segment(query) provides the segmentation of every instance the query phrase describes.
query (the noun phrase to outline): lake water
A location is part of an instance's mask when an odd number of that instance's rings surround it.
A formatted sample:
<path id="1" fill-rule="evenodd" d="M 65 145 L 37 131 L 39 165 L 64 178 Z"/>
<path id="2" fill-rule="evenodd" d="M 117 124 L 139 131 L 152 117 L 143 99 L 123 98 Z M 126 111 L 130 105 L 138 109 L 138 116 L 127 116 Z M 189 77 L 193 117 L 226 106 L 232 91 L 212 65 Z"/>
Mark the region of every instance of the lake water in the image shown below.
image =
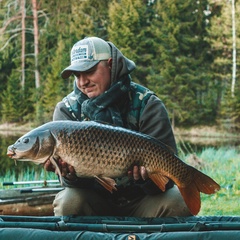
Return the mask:
<path id="1" fill-rule="evenodd" d="M 205 148 L 210 147 L 220 148 L 221 147 L 233 147 L 240 151 L 240 138 L 191 138 L 184 136 L 185 137 L 180 136 L 176 136 L 177 143 L 179 148 L 181 148 L 181 151 L 185 153 L 185 154 L 197 152 L 201 151 Z M 0 162 L 1 166 L 0 171 L 0 176 L 4 176 L 8 170 L 12 170 L 13 174 L 17 175 L 22 172 L 23 169 L 27 169 L 32 168 L 39 170 L 41 167 L 29 162 L 19 162 L 15 165 L 15 161 L 11 159 L 6 155 L 7 151 L 7 147 L 15 142 L 22 134 L 14 135 L 5 134 L 0 134 Z"/>
<path id="2" fill-rule="evenodd" d="M 180 136 L 176 136 L 176 140 L 178 145 L 184 152 L 186 154 L 189 152 L 199 152 L 205 149 L 210 147 L 217 148 L 225 147 L 226 148 L 236 148 L 236 150 L 240 151 L 240 137 L 198 137 Z"/>

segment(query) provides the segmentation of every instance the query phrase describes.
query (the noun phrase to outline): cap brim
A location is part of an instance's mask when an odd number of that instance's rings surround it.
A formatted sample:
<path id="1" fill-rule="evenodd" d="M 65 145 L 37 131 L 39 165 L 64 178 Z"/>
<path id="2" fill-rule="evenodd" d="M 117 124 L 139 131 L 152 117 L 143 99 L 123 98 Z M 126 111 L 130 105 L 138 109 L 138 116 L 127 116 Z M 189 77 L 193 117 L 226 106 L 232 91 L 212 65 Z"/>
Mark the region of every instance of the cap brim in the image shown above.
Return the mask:
<path id="1" fill-rule="evenodd" d="M 61 73 L 62 78 L 65 79 L 69 78 L 75 70 L 76 71 L 83 72 L 88 70 L 90 69 L 100 62 L 99 60 L 95 61 L 89 61 L 79 62 L 71 65 L 64 69 Z"/>

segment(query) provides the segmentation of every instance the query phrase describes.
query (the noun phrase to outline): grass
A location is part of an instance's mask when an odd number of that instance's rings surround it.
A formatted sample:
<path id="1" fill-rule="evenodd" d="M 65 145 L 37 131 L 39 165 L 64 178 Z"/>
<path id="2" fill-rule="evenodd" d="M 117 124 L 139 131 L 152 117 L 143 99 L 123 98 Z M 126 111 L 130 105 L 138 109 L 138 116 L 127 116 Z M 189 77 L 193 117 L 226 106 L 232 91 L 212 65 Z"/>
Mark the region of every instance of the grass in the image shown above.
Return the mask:
<path id="1" fill-rule="evenodd" d="M 240 215 L 240 175 L 239 171 L 240 167 L 240 153 L 233 148 L 226 148 L 222 147 L 218 149 L 214 148 L 207 148 L 196 154 L 198 161 L 198 168 L 203 172 L 215 180 L 221 187 L 220 191 L 212 195 L 201 194 L 201 198 L 202 206 L 199 215 L 205 216 L 207 215 L 211 216 L 216 215 Z M 189 162 L 190 156 L 185 156 L 186 162 Z M 191 160 L 189 164 L 193 165 Z"/>
<path id="2" fill-rule="evenodd" d="M 218 182 L 221 187 L 220 191 L 212 195 L 201 194 L 201 199 L 202 205 L 201 210 L 199 214 L 201 216 L 227 215 L 236 216 L 240 216 L 240 171 L 239 173 L 240 165 L 240 152 L 234 148 L 226 148 L 222 147 L 218 148 L 208 147 L 203 149 L 195 155 L 189 154 L 184 155 L 184 153 L 180 151 L 180 155 L 181 159 L 185 159 L 186 162 L 193 166 L 197 168 Z M 7 172 L 4 177 L 0 177 L 0 184 L 3 182 L 24 181 L 43 180 L 57 179 L 57 176 L 53 173 L 49 172 L 45 172 L 41 167 L 39 171 L 37 171 L 30 168 L 18 175 L 18 178 L 16 179 L 15 175 L 10 172 Z M 12 188 L 12 186 L 4 187 L 0 185 L 3 189 L 7 189 Z"/>
<path id="3" fill-rule="evenodd" d="M 33 168 L 26 168 L 28 169 L 24 169 L 19 175 L 14 174 L 10 171 L 7 171 L 4 177 L 0 177 L 0 188 L 3 189 L 11 189 L 21 187 L 32 187 L 35 185 L 31 184 L 17 185 L 13 185 L 3 186 L 3 183 L 10 182 L 29 181 L 44 180 L 42 181 L 49 180 L 57 180 L 58 178 L 55 173 L 51 172 L 47 172 L 42 168 L 41 168 L 37 171 Z M 37 184 L 38 186 L 41 184 Z"/>

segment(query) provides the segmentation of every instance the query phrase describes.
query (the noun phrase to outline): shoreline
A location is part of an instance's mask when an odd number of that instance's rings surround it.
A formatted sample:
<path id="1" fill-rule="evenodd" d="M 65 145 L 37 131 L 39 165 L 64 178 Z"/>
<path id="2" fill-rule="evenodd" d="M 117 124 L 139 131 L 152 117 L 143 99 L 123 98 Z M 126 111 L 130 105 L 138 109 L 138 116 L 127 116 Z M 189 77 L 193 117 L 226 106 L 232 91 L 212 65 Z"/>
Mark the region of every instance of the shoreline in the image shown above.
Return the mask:
<path id="1" fill-rule="evenodd" d="M 34 127 L 33 125 L 29 123 L 25 124 L 10 123 L 3 123 L 1 124 L 0 125 L 0 135 L 8 135 L 6 136 L 13 135 L 13 136 L 15 135 L 24 134 L 33 129 Z"/>
<path id="2" fill-rule="evenodd" d="M 175 127 L 173 130 L 175 136 L 184 138 L 185 137 L 190 137 L 199 138 L 197 137 L 204 138 L 222 138 L 222 137 L 226 138 L 239 139 L 240 141 L 240 137 L 238 133 L 233 133 L 229 131 L 225 130 L 222 129 L 216 126 L 194 126 L 189 128 Z M 27 123 L 23 124 L 19 123 L 3 123 L 1 124 L 0 125 L 0 135 L 15 135 L 24 134 L 33 129 L 37 127 L 32 123 Z"/>

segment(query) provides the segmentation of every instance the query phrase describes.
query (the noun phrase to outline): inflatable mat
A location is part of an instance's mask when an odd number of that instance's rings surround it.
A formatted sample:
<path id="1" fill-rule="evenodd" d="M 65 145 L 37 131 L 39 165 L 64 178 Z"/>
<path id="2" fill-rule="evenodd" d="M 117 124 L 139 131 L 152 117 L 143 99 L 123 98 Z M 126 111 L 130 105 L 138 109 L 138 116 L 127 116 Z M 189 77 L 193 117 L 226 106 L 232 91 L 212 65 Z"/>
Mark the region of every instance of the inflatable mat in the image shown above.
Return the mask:
<path id="1" fill-rule="evenodd" d="M 140 239 L 182 239 L 186 240 L 199 239 L 215 239 L 219 240 L 226 239 L 240 239 L 240 217 L 236 216 L 206 216 L 192 217 L 152 218 L 115 217 L 84 217 L 74 216 L 52 217 L 38 217 L 12 216 L 0 215 L 0 239 L 15 240 L 23 240 L 32 239 L 36 240 L 71 239 L 92 239 L 96 240 L 111 239 L 129 240 Z"/>

